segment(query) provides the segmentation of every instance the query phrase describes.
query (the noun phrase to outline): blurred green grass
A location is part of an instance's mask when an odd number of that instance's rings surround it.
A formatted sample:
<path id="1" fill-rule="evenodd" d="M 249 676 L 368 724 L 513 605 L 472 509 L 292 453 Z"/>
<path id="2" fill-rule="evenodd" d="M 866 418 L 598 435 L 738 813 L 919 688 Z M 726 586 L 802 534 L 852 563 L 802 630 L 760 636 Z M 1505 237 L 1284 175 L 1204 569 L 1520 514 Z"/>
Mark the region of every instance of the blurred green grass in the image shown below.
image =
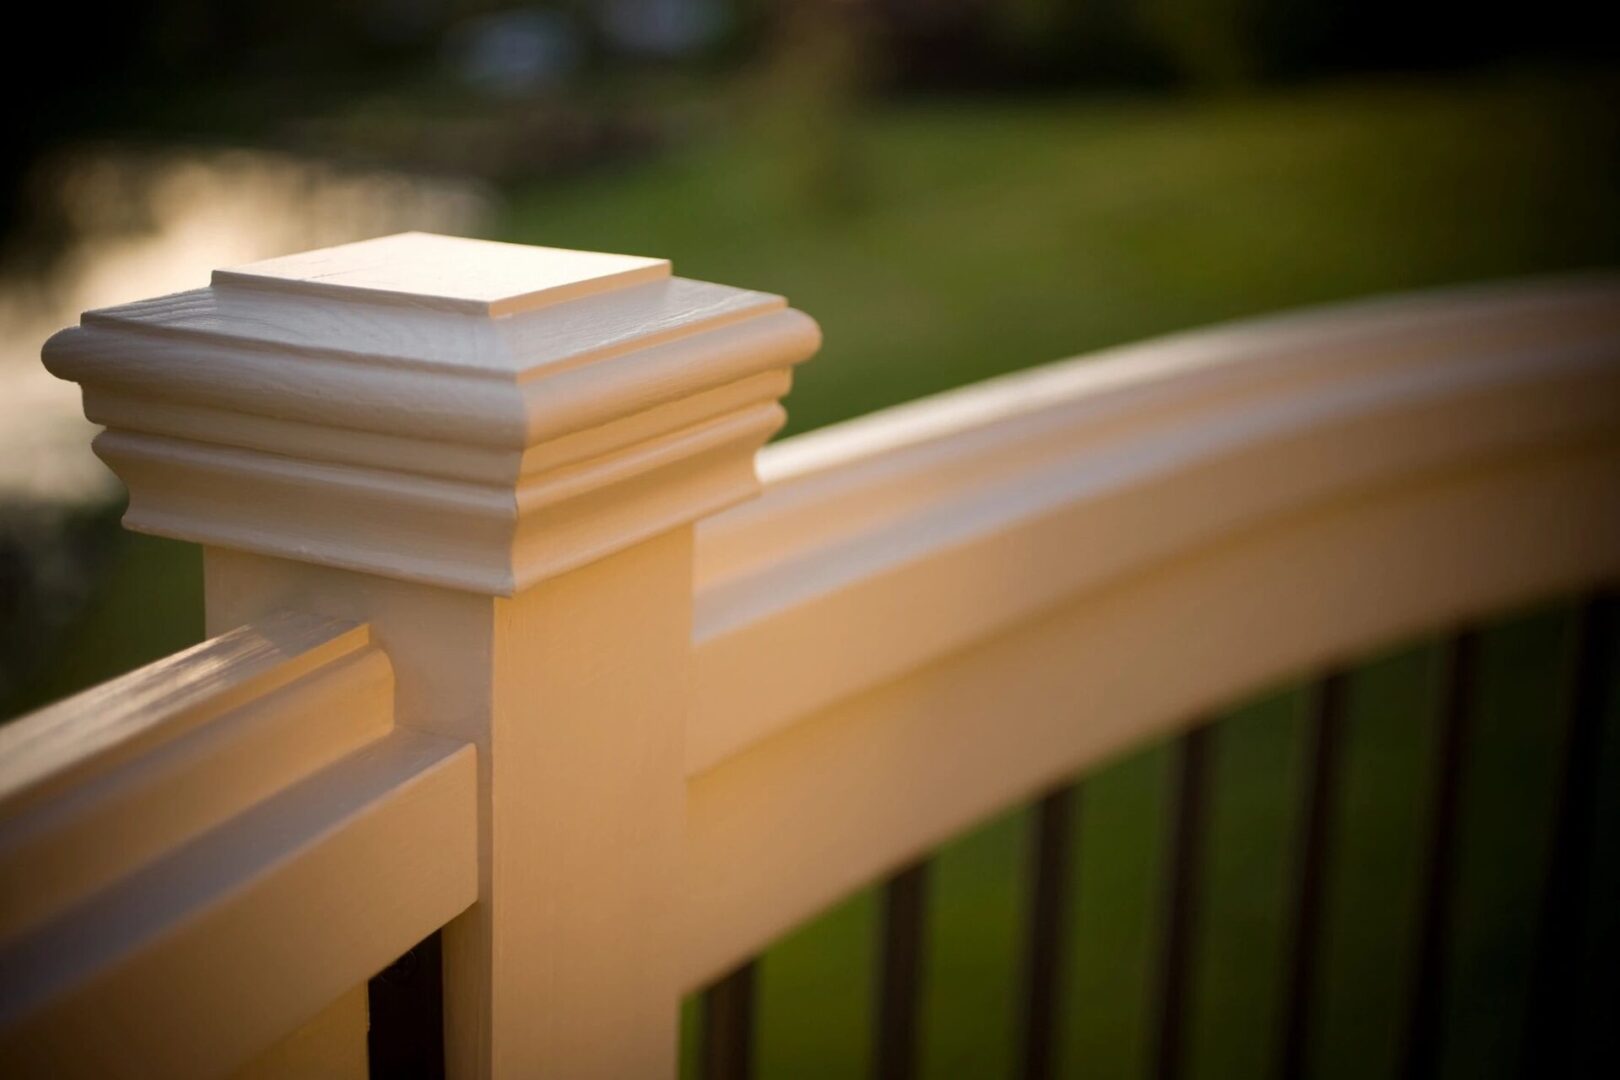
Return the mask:
<path id="1" fill-rule="evenodd" d="M 1212 321 L 1377 292 L 1613 264 L 1620 249 L 1615 82 L 1506 74 L 1466 81 L 1360 83 L 1216 100 L 940 101 L 885 106 L 851 117 L 838 202 L 806 197 L 806 153 L 784 151 L 792 136 L 746 127 L 630 170 L 509 191 L 498 239 L 671 256 L 680 274 L 780 292 L 822 321 L 827 343 L 789 399 L 791 430 L 803 430 L 1007 370 Z M 1391 1071 L 1401 1009 L 1388 977 L 1406 958 L 1428 778 L 1436 651 L 1418 646 L 1380 659 L 1355 678 L 1344 815 L 1334 868 L 1317 1067 L 1322 1076 L 1373 1076 Z M 1531 905 L 1508 872 L 1539 866 L 1549 791 L 1549 726 L 1569 619 L 1560 609 L 1514 622 L 1490 637 L 1488 713 L 1471 754 L 1464 905 L 1452 950 L 1447 1075 L 1481 1076 L 1511 1073 Z M 1219 730 L 1210 860 L 1191 1045 L 1193 1076 L 1251 1076 L 1263 1070 L 1279 1005 L 1280 923 L 1299 781 L 1301 691 L 1285 689 L 1241 709 Z M 1138 1076 L 1143 1070 L 1166 786 L 1164 748 L 1150 747 L 1087 778 L 1079 805 L 1075 931 L 1069 959 L 1064 1075 Z M 924 1069 L 934 1077 L 1007 1075 L 1011 1061 L 1026 813 L 1018 809 L 943 849 L 935 863 Z M 820 1077 L 859 1074 L 867 1059 L 875 903 L 867 891 L 773 947 L 761 964 L 759 1063 L 767 1076 Z M 188 545 L 128 537 L 103 596 L 12 713 L 175 650 L 201 636 L 199 559 Z M 1605 896 L 1620 898 L 1620 872 L 1604 863 Z M 1620 940 L 1612 915 L 1593 930 L 1600 941 Z"/>
<path id="2" fill-rule="evenodd" d="M 1548 853 L 1574 621 L 1571 607 L 1558 604 L 1510 616 L 1484 633 L 1479 711 L 1465 753 L 1458 895 L 1445 962 L 1441 1076 L 1460 1078 L 1517 1076 L 1540 887 Z M 1434 765 L 1441 649 L 1423 642 L 1374 657 L 1352 677 L 1337 831 L 1331 837 L 1324 936 L 1308 1075 L 1348 1080 L 1398 1074 Z M 1254 1077 L 1272 1072 L 1280 1023 L 1292 852 L 1303 781 L 1305 689 L 1286 687 L 1219 716 L 1185 1073 L 1194 1077 Z M 1072 1077 L 1147 1076 L 1170 776 L 1168 747 L 1155 743 L 1084 777 L 1074 809 L 1077 836 L 1058 1075 Z M 921 1019 L 923 1074 L 938 1078 L 1016 1076 L 1018 993 L 1030 838 L 1028 809 L 1019 808 L 940 848 L 931 866 L 931 906 Z M 774 945 L 761 959 L 757 1061 L 763 1077 L 862 1076 L 871 1053 L 870 1001 L 877 905 L 868 889 Z M 1616 996 L 1608 986 L 1620 931 L 1620 851 L 1614 843 L 1616 787 L 1620 787 L 1620 707 L 1607 718 L 1602 771 L 1607 813 L 1589 853 L 1596 872 L 1582 932 L 1587 951 L 1581 979 L 1592 1000 L 1575 1049 L 1585 1075 L 1603 1075 L 1614 1048 L 1607 1021 Z M 688 1002 L 684 1076 L 694 1077 L 698 1003 Z"/>
<path id="3" fill-rule="evenodd" d="M 790 431 L 803 430 L 998 373 L 1164 332 L 1283 308 L 1388 291 L 1613 263 L 1620 248 L 1620 211 L 1614 202 L 1620 135 L 1613 84 L 1516 77 L 1464 83 L 1350 85 L 1231 100 L 940 102 L 892 106 L 853 118 L 852 149 L 831 148 L 854 174 L 837 206 L 806 199 L 804 154 L 783 154 L 781 137 L 703 144 L 634 171 L 515 192 L 499 234 L 503 240 L 664 254 L 680 274 L 782 293 L 823 323 L 823 352 L 801 370 L 789 405 Z"/>

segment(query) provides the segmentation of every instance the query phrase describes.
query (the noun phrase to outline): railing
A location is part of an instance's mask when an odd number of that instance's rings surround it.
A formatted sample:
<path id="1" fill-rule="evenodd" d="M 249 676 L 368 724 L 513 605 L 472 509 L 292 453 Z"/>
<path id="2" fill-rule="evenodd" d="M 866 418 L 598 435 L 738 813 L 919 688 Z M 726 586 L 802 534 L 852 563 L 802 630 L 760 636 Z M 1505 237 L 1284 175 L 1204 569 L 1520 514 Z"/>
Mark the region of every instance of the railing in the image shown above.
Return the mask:
<path id="1" fill-rule="evenodd" d="M 1344 307 L 1184 336 L 986 383 L 766 447 L 792 367 L 817 347 L 815 325 L 773 297 L 673 278 L 659 261 L 407 235 L 217 273 L 211 288 L 91 314 L 46 347 L 51 370 L 82 383 L 100 454 L 130 487 L 129 527 L 204 543 L 209 643 L 0 729 L 0 1063 L 16 1075 L 340 1074 L 444 1065 L 451 1076 L 647 1076 L 673 1073 L 680 994 L 706 986 L 708 1074 L 747 1074 L 752 956 L 794 925 L 888 874 L 876 1071 L 898 1077 L 914 1068 L 919 936 L 928 850 L 998 810 L 1041 795 L 1022 1067 L 1047 1076 L 1060 991 L 1052 944 L 1062 933 L 1070 778 L 1121 750 L 1184 729 L 1161 987 L 1158 1073 L 1175 1073 L 1208 741 L 1196 718 L 1298 673 L 1335 671 L 1376 647 L 1620 576 L 1620 285 L 1591 278 Z M 1296 896 L 1283 1074 L 1298 1073 L 1309 1036 L 1309 985 L 1343 678 L 1322 681 Z"/>

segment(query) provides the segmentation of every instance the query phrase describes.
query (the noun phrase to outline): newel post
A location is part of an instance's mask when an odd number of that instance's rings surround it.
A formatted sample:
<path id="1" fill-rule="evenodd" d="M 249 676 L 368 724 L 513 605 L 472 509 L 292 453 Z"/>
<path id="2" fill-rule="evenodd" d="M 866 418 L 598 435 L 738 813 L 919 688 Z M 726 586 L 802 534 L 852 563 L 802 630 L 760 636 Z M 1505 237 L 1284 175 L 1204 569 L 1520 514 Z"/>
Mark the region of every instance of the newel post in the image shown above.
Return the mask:
<path id="1" fill-rule="evenodd" d="M 791 369 L 819 345 L 816 324 L 774 296 L 672 277 L 666 261 L 406 234 L 216 272 L 209 288 L 92 313 L 46 346 L 47 366 L 83 386 L 86 415 L 107 427 L 95 448 L 130 488 L 127 527 L 205 544 L 208 628 L 214 634 L 280 607 L 369 621 L 396 668 L 399 723 L 473 741 L 481 775 L 481 900 L 445 930 L 446 1047 L 451 1076 L 647 1077 L 674 1074 L 679 989 L 674 969 L 684 789 L 682 741 L 689 707 L 693 523 L 755 492 L 754 452 L 780 424 Z"/>

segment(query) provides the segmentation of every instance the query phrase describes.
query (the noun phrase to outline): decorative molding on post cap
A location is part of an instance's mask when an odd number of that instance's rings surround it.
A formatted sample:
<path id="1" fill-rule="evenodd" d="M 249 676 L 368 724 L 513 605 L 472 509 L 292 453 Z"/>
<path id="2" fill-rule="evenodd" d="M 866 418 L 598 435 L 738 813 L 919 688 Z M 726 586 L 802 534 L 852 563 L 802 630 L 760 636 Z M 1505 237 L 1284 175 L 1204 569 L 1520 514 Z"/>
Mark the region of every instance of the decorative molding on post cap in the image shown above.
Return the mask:
<path id="1" fill-rule="evenodd" d="M 125 525 L 139 531 L 468 590 L 507 595 L 755 494 L 754 453 L 785 419 L 779 400 L 790 387 L 791 369 L 820 346 L 817 324 L 777 296 L 673 277 L 665 260 L 551 249 L 411 233 L 216 271 L 208 288 L 87 313 L 44 346 L 45 365 L 53 374 L 82 384 L 86 417 L 105 426 L 94 448 L 131 490 Z"/>

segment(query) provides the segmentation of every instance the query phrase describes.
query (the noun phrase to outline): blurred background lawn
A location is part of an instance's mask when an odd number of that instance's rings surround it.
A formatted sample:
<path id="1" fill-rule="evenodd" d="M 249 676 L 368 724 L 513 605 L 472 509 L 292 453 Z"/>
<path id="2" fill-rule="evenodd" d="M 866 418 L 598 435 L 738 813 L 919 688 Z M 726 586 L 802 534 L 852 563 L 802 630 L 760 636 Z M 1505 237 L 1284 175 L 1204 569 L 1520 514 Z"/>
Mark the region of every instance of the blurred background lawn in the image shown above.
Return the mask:
<path id="1" fill-rule="evenodd" d="M 672 257 L 679 274 L 783 293 L 822 322 L 827 342 L 787 402 L 794 432 L 1019 367 L 1213 321 L 1395 290 L 1612 266 L 1620 254 L 1620 75 L 1595 5 L 1556 0 L 1510 12 L 1419 0 L 613 0 L 522 4 L 449 0 L 163 0 L 90 15 L 67 4 L 40 12 L 36 40 L 71 43 L 73 74 L 44 86 L 15 64 L 3 76 L 15 108 L 0 154 L 0 718 L 13 715 L 196 641 L 201 635 L 200 557 L 191 546 L 121 533 L 118 492 L 90 456 L 74 389 L 42 375 L 38 344 L 82 309 L 203 284 L 212 267 L 407 228 Z M 1570 613 L 1560 606 L 1513 618 L 1490 635 L 1487 708 L 1470 761 L 1464 909 L 1451 953 L 1446 1073 L 1465 1077 L 1512 1073 L 1535 899 L 1512 882 L 1534 880 L 1544 849 Z M 1438 657 L 1418 644 L 1379 659 L 1356 679 L 1345 827 L 1334 865 L 1322 1033 L 1313 1061 L 1322 1075 L 1373 1076 L 1391 1071 L 1401 1005 L 1387 976 L 1408 954 Z M 1261 1073 L 1279 1001 L 1280 925 L 1297 788 L 1303 691 L 1281 690 L 1238 711 L 1222 728 L 1193 1051 L 1198 1077 Z M 1079 804 L 1079 859 L 1064 1064 L 1069 1075 L 1138 1075 L 1145 1066 L 1146 1009 L 1166 783 L 1164 752 L 1153 748 L 1087 779 Z M 924 1060 L 931 1077 L 1001 1075 L 1011 1061 L 1027 813 L 1020 810 L 951 845 L 935 864 Z M 863 893 L 773 949 L 762 966 L 760 1065 L 772 1077 L 858 1075 L 866 1062 L 875 901 Z M 1620 878 L 1603 833 L 1605 905 L 1593 915 L 1594 955 L 1614 955 Z M 1615 1015 L 1613 992 L 1593 983 L 1593 1015 Z"/>

